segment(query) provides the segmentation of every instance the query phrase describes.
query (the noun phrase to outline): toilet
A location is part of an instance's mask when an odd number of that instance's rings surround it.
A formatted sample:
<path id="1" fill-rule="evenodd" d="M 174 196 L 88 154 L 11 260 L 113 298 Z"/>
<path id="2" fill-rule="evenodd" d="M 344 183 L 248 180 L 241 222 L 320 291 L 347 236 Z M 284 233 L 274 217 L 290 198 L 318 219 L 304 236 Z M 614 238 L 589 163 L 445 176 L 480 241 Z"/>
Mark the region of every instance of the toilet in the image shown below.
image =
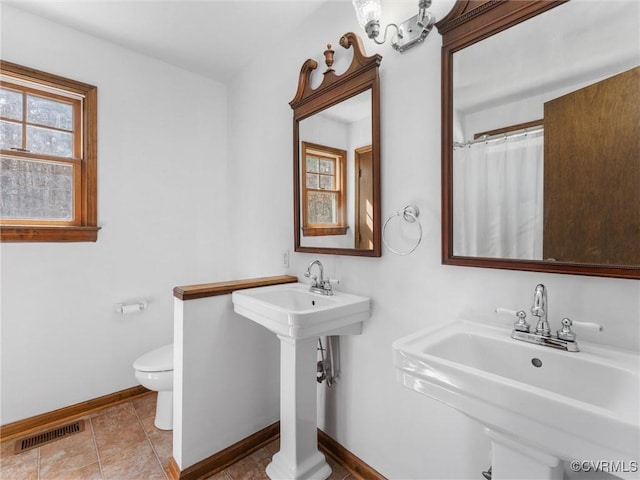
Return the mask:
<path id="1" fill-rule="evenodd" d="M 169 344 L 158 348 L 147 353 L 139 357 L 133 364 L 136 378 L 140 384 L 150 390 L 158 391 L 156 413 L 154 423 L 157 428 L 163 430 L 172 430 L 173 424 L 173 344 Z"/>

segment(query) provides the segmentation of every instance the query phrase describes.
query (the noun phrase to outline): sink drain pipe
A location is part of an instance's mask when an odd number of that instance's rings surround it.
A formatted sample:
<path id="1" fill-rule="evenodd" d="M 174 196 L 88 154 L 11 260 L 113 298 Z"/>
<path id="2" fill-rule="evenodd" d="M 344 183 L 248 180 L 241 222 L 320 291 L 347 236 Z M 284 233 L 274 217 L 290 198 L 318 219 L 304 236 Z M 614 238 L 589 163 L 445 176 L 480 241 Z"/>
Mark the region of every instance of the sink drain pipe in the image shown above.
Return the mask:
<path id="1" fill-rule="evenodd" d="M 317 376 L 316 378 L 318 383 L 325 381 L 330 389 L 335 382 L 334 353 L 332 337 L 326 337 L 326 350 L 323 345 L 321 336 L 318 340 L 318 345 L 317 349 L 320 353 L 320 359 L 317 363 Z"/>

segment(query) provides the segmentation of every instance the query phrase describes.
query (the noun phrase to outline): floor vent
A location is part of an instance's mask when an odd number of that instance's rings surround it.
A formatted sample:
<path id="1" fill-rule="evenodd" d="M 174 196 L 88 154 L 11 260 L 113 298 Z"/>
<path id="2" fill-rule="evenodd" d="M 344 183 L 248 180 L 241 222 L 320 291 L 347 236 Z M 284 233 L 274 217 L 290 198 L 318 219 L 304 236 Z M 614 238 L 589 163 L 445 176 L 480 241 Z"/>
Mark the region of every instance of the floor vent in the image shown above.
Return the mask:
<path id="1" fill-rule="evenodd" d="M 80 420 L 75 422 L 61 426 L 33 436 L 17 440 L 15 444 L 15 455 L 23 452 L 74 434 L 82 432 L 85 428 L 85 420 Z"/>

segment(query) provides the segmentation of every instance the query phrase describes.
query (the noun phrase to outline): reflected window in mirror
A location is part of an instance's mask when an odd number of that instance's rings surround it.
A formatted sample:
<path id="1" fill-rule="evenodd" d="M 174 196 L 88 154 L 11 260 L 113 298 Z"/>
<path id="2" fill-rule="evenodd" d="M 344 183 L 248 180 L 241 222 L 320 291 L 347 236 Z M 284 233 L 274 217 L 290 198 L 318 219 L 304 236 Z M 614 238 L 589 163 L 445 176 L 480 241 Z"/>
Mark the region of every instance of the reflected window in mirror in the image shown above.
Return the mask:
<path id="1" fill-rule="evenodd" d="M 303 208 L 303 236 L 345 235 L 347 228 L 345 224 L 346 214 L 346 186 L 345 182 L 346 174 L 347 152 L 344 150 L 302 141 L 302 160 L 305 171 L 305 181 L 302 186 Z"/>
<path id="2" fill-rule="evenodd" d="M 366 231 L 372 227 L 366 225 L 367 216 L 360 207 L 366 208 L 366 203 L 373 206 L 372 156 L 365 157 L 365 151 L 372 152 L 372 91 L 367 90 L 299 121 L 301 186 L 301 246 L 327 246 L 362 249 L 372 249 L 372 234 Z M 333 158 L 337 167 L 335 173 L 331 174 Z M 317 158 L 319 172 L 309 171 L 314 168 Z M 371 206 L 369 208 L 369 221 L 373 218 Z M 312 161 L 307 162 L 309 147 Z"/>

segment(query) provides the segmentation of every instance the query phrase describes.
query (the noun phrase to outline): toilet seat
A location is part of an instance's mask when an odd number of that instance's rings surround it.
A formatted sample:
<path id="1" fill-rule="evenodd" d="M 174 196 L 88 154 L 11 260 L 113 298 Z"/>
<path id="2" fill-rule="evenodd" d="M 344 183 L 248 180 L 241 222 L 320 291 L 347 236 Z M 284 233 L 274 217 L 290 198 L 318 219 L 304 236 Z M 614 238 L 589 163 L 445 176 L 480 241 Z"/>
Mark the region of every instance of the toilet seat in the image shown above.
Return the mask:
<path id="1" fill-rule="evenodd" d="M 173 371 L 173 344 L 169 344 L 151 351 L 143 355 L 136 360 L 133 365 L 134 369 L 141 372 L 162 372 Z"/>

